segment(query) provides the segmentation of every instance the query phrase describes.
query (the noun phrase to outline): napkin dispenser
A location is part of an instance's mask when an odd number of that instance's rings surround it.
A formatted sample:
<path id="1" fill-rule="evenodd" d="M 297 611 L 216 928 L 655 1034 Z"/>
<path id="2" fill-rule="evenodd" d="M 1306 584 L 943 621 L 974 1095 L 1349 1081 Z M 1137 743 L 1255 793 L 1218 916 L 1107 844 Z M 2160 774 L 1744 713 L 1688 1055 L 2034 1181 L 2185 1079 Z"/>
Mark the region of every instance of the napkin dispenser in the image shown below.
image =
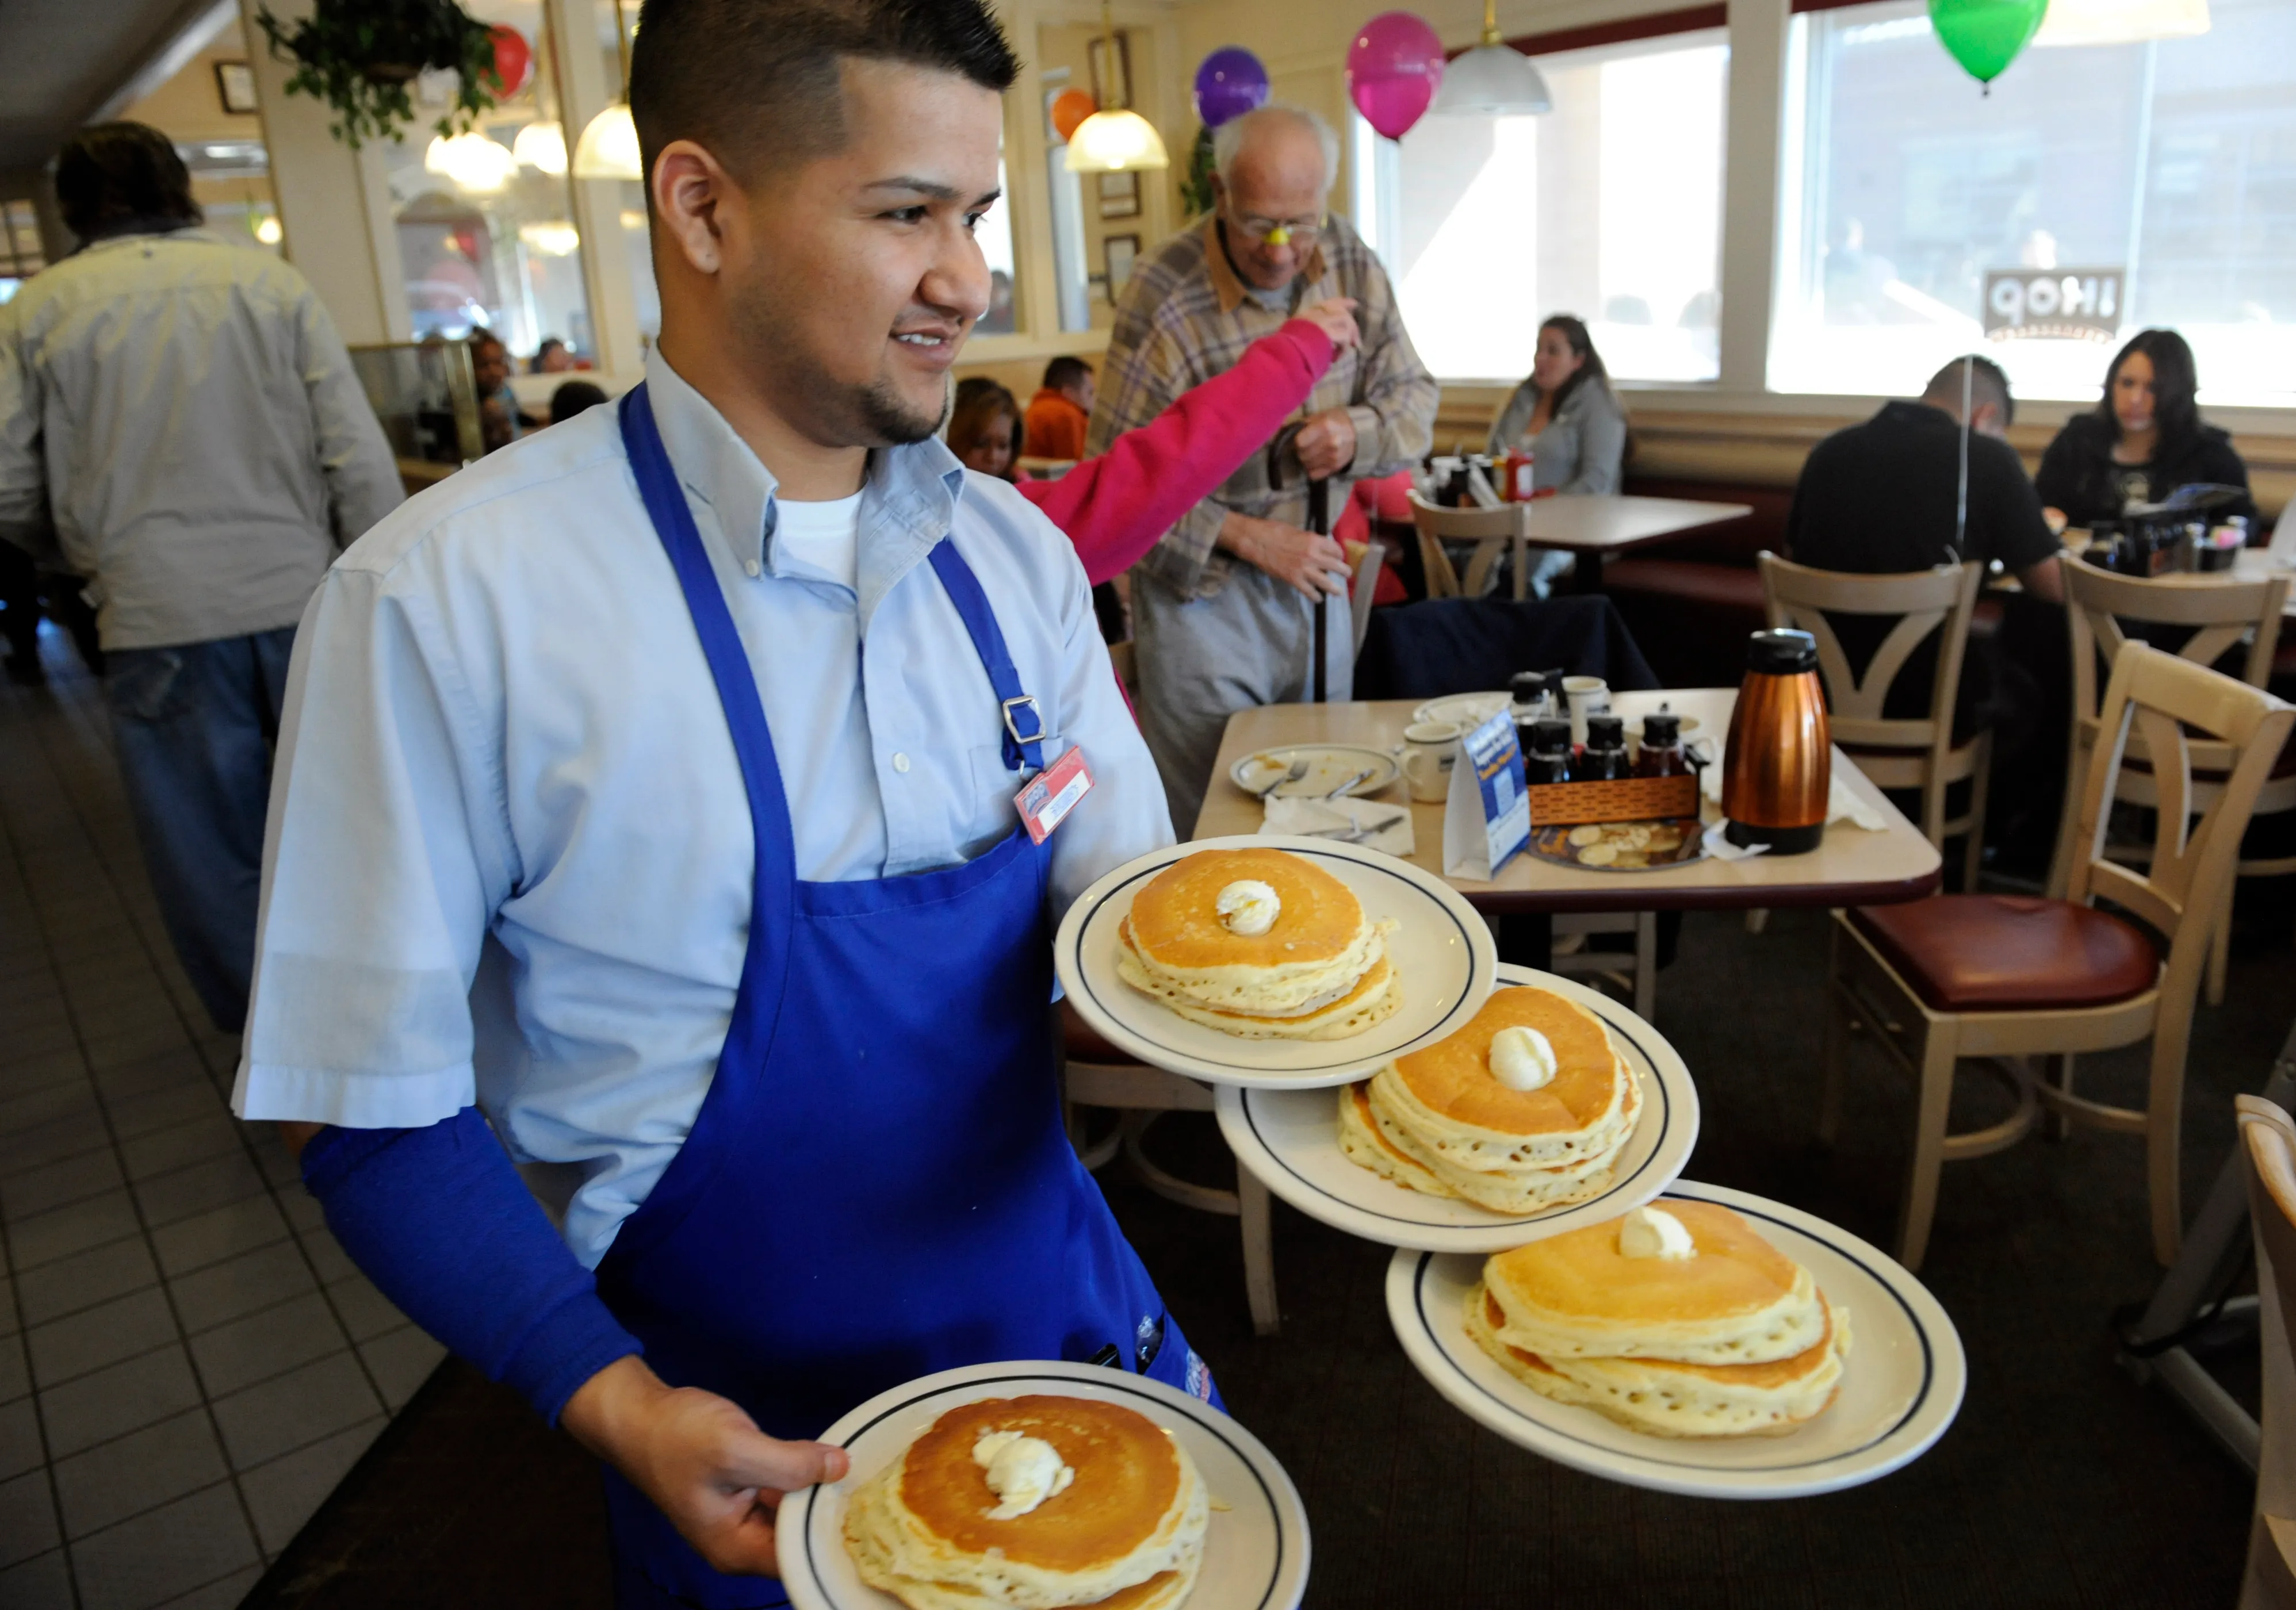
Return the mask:
<path id="1" fill-rule="evenodd" d="M 1772 854 L 1799 854 L 1816 849 L 1825 833 L 1831 788 L 1831 728 L 1818 674 L 1816 642 L 1809 633 L 1793 630 L 1766 630 L 1751 634 L 1748 666 L 1733 714 L 1724 763 L 1722 800 L 1728 841 L 1742 847 L 1763 846 Z"/>

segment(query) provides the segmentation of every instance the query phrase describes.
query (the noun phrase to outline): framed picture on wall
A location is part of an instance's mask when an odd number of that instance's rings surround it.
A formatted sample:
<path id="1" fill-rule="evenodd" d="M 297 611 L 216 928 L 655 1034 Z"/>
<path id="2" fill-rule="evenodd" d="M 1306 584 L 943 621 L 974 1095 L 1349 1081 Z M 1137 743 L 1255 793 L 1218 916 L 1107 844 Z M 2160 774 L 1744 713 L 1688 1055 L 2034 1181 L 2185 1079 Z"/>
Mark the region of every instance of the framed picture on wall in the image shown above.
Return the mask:
<path id="1" fill-rule="evenodd" d="M 1098 175 L 1098 200 L 1099 217 L 1108 219 L 1138 217 L 1141 212 L 1139 176 L 1136 170 Z"/>
<path id="2" fill-rule="evenodd" d="M 1108 298 L 1111 306 L 1116 304 L 1132 273 L 1140 246 L 1140 237 L 1136 234 L 1111 234 L 1103 238 L 1104 264 Z"/>
<path id="3" fill-rule="evenodd" d="M 221 105 L 226 113 L 241 114 L 255 114 L 258 110 L 255 78 L 249 62 L 243 61 L 218 61 L 214 67 Z"/>
<path id="4" fill-rule="evenodd" d="M 1120 30 L 1111 36 L 1095 37 L 1087 42 L 1087 52 L 1094 98 L 1099 110 L 1130 109 L 1132 102 L 1128 46 L 1126 36 Z"/>

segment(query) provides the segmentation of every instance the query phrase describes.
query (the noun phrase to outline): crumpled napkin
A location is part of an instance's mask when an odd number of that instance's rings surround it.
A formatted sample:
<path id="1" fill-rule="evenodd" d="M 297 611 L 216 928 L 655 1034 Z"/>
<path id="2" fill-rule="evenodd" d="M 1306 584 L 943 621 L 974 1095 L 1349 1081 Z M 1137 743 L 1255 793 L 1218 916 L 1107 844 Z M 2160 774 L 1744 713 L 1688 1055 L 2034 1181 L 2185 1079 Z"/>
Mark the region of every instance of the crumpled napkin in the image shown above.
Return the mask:
<path id="1" fill-rule="evenodd" d="M 1360 844 L 1405 859 L 1413 854 L 1416 846 L 1410 806 L 1350 797 L 1327 800 L 1271 797 L 1266 800 L 1262 833 L 1331 838 Z"/>
<path id="2" fill-rule="evenodd" d="M 1867 831 L 1884 831 L 1888 823 L 1879 811 L 1849 788 L 1839 774 L 1831 776 L 1827 820 L 1830 823 L 1846 821 Z M 1721 800 L 1723 765 L 1717 764 L 1705 766 L 1700 772 L 1703 796 L 1718 805 Z M 1712 846 L 1721 837 L 1717 832 L 1710 841 L 1710 851 L 1720 854 Z"/>

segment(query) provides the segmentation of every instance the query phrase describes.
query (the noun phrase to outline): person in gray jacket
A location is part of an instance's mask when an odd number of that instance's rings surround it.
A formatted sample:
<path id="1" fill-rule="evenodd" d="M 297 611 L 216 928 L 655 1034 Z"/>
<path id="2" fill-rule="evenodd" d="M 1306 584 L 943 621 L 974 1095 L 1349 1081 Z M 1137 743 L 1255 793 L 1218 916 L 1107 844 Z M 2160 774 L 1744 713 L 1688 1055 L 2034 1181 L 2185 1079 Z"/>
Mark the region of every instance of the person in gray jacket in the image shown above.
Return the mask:
<path id="1" fill-rule="evenodd" d="M 337 553 L 403 500 L 394 457 L 338 335 L 308 282 L 287 264 L 204 231 L 184 166 L 165 136 L 143 124 L 112 123 L 82 130 L 58 158 L 57 200 L 81 249 L 31 279 L 0 312 L 0 539 L 91 580 L 119 764 L 163 919 L 184 971 L 218 1030 L 241 1028 L 250 988 L 269 771 L 297 620 Z"/>
<path id="2" fill-rule="evenodd" d="M 1540 327 L 1531 373 L 1515 390 L 1491 429 L 1488 450 L 1529 451 L 1534 456 L 1534 488 L 1562 494 L 1612 495 L 1619 493 L 1628 437 L 1627 417 L 1584 323 L 1570 314 L 1548 317 Z M 1535 560 L 1531 584 L 1543 598 L 1554 576 L 1570 567 L 1570 554 L 1548 552 Z"/>

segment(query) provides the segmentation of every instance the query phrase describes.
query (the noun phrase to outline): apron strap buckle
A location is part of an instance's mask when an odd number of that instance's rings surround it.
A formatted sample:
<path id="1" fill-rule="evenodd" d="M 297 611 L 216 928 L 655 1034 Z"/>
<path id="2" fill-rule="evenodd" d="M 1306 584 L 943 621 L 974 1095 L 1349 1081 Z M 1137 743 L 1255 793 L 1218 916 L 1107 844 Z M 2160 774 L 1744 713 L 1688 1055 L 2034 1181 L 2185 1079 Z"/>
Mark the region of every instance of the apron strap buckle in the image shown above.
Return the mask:
<path id="1" fill-rule="evenodd" d="M 1039 743 L 1047 736 L 1037 704 L 1033 696 L 1023 694 L 1001 700 L 1001 711 L 1005 731 L 1013 744 L 1023 748 Z M 1031 731 L 1022 732 L 1016 723 L 1016 713 L 1024 708 Z"/>

